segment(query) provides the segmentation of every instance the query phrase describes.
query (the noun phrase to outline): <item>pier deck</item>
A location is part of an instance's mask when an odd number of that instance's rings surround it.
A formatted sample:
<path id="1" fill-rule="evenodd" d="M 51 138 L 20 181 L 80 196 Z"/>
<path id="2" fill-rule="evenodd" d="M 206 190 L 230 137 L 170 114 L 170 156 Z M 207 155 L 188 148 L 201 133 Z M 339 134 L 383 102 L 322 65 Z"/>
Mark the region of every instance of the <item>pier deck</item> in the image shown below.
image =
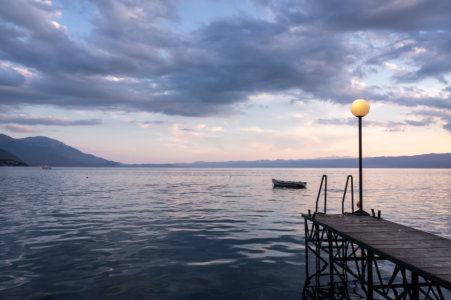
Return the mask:
<path id="1" fill-rule="evenodd" d="M 312 215 L 302 214 L 305 219 L 306 239 L 306 256 L 310 250 L 317 256 L 316 264 L 316 286 L 319 286 L 318 279 L 318 274 L 326 270 L 330 289 L 330 297 L 334 298 L 332 290 L 336 287 L 337 283 L 347 281 L 347 273 L 351 274 L 360 281 L 368 299 L 372 299 L 375 292 L 387 299 L 444 299 L 441 288 L 451 290 L 451 240 L 382 219 L 374 217 L 350 214 L 316 214 Z M 394 269 L 385 277 L 380 270 L 382 261 L 387 261 L 394 265 Z M 320 256 L 324 252 L 328 254 L 326 258 Z M 313 276 L 308 280 L 313 281 Z M 306 266 L 308 272 L 308 262 Z"/>
<path id="2" fill-rule="evenodd" d="M 344 215 L 322 215 L 320 214 L 315 216 L 315 221 L 323 225 L 368 249 L 379 255 L 404 266 L 450 289 L 451 289 L 451 240 L 418 230 L 406 226 L 382 219 L 378 219 L 370 216 Z"/>

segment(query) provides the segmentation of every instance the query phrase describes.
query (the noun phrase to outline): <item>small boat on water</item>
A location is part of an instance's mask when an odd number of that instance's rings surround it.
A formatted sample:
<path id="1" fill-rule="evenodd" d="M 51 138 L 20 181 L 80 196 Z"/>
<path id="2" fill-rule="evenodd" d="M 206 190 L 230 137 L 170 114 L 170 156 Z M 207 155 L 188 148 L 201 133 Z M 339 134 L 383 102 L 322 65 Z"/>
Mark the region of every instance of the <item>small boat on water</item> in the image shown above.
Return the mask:
<path id="1" fill-rule="evenodd" d="M 272 179 L 272 180 L 274 187 L 278 187 L 295 188 L 306 188 L 307 182 L 297 181 L 286 181 L 282 180 Z"/>
<path id="2" fill-rule="evenodd" d="M 43 164 L 42 169 L 47 170 L 53 169 L 48 165 L 44 165 Z"/>

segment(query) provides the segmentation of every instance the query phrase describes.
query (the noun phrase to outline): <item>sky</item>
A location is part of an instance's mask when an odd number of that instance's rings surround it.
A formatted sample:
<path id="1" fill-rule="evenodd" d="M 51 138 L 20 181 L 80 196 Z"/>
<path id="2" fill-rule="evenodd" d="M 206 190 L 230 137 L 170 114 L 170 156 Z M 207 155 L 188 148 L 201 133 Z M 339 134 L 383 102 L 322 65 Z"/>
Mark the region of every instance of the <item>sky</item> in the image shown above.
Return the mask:
<path id="1" fill-rule="evenodd" d="M 0 12 L 0 132 L 15 138 L 45 136 L 59 140 L 84 152 L 122 163 L 174 163 L 178 162 L 316 158 L 327 157 L 356 157 L 358 153 L 358 121 L 350 112 L 350 104 L 357 98 L 366 99 L 372 108 L 363 121 L 363 156 L 393 156 L 451 152 L 451 0 L 371 0 L 367 1 L 353 0 L 332 1 L 320 0 L 45 0 L 2 0 Z"/>

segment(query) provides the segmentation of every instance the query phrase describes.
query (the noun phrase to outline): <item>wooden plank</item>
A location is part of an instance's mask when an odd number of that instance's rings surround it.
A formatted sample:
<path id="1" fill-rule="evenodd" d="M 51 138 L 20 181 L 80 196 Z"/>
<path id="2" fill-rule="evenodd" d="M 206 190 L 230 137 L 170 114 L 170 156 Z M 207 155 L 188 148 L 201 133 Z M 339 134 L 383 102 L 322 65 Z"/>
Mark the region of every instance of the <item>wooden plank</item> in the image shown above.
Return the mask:
<path id="1" fill-rule="evenodd" d="M 419 260 L 415 257 L 407 257 L 403 260 L 408 264 L 410 264 L 415 266 L 419 268 L 427 267 L 436 267 L 447 266 L 451 266 L 451 257 L 430 257 L 426 260 Z"/>
<path id="2" fill-rule="evenodd" d="M 378 227 L 385 228 L 390 228 L 397 231 L 416 231 L 418 230 L 410 227 L 409 227 L 391 223 L 387 222 L 379 222 L 377 223 L 333 223 L 329 224 L 329 226 L 333 226 L 347 228 L 347 227 L 352 228 L 367 228 L 365 227 L 372 228 Z"/>
<path id="3" fill-rule="evenodd" d="M 451 283 L 451 275 L 441 275 L 440 278 L 445 281 L 449 283 Z"/>
<path id="4" fill-rule="evenodd" d="M 424 267 L 423 270 L 432 274 L 441 275 L 451 275 L 451 269 L 448 267 Z"/>
<path id="5" fill-rule="evenodd" d="M 369 233 L 361 232 L 350 232 L 352 233 L 345 232 L 341 232 L 345 234 L 356 240 L 359 240 L 367 244 L 371 243 L 373 241 L 385 241 L 389 242 L 393 240 L 404 241 L 413 241 L 417 240 L 420 241 L 425 239 L 425 236 L 420 232 L 410 232 L 407 234 L 400 234 L 397 232 L 373 232 Z"/>
<path id="6" fill-rule="evenodd" d="M 388 222 L 388 221 L 381 219 L 374 218 L 366 216 L 362 216 L 344 215 L 345 216 L 339 215 L 316 215 L 315 218 L 316 221 L 323 222 L 333 223 L 337 224 L 341 223 L 352 224 L 379 224 L 383 222 Z"/>
<path id="7" fill-rule="evenodd" d="M 412 239 L 411 241 L 407 241 L 393 240 L 388 242 L 388 245 L 397 244 L 401 245 L 399 246 L 410 245 L 416 246 L 419 248 L 425 246 L 426 248 L 429 244 L 433 247 L 450 247 L 451 249 L 451 240 L 449 240 L 434 236 L 436 237 L 430 238 L 428 238 L 417 240 Z M 376 240 L 371 242 L 371 244 L 376 246 L 385 244 L 385 241 L 382 241 Z"/>
<path id="8" fill-rule="evenodd" d="M 439 248 L 446 248 L 451 249 L 451 241 L 436 239 L 432 239 L 430 240 L 409 241 L 397 240 L 383 241 L 379 240 L 369 243 L 369 245 L 375 248 L 390 248 L 409 249 L 407 248 L 418 249 Z"/>
<path id="9" fill-rule="evenodd" d="M 420 260 L 427 261 L 429 257 L 433 256 L 436 257 L 451 257 L 451 252 L 449 248 L 437 248 L 415 249 L 410 249 L 388 248 L 376 248 L 380 251 L 397 258 L 403 260 L 408 257 L 415 257 Z"/>
<path id="10" fill-rule="evenodd" d="M 353 226 L 333 225 L 328 226 L 337 230 L 346 233 L 357 232 L 416 232 L 417 230 L 410 228 L 407 229 L 403 228 L 396 228 L 392 226 L 388 225 L 377 225 L 357 226 Z"/>

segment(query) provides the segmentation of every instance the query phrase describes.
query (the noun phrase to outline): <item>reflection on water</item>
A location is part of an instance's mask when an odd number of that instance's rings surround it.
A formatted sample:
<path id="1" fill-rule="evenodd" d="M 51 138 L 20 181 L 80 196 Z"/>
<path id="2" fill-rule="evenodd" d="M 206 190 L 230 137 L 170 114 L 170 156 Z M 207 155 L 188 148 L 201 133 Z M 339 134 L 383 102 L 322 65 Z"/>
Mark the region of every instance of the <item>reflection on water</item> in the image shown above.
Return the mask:
<path id="1" fill-rule="evenodd" d="M 357 169 L 223 169 L 53 168 L 50 172 L 38 168 L 0 168 L 0 295 L 5 299 L 52 297 L 64 299 L 95 298 L 135 298 L 142 299 L 256 298 L 299 299 L 305 278 L 304 269 L 304 231 L 301 213 L 313 208 L 322 173 L 328 174 L 328 212 L 341 212 L 341 198 L 347 175 L 357 173 Z M 364 173 L 365 209 L 373 208 L 382 210 L 382 217 L 442 236 L 451 238 L 450 214 L 451 170 L 399 169 L 366 169 Z M 308 181 L 307 190 L 272 189 L 271 178 Z"/>

